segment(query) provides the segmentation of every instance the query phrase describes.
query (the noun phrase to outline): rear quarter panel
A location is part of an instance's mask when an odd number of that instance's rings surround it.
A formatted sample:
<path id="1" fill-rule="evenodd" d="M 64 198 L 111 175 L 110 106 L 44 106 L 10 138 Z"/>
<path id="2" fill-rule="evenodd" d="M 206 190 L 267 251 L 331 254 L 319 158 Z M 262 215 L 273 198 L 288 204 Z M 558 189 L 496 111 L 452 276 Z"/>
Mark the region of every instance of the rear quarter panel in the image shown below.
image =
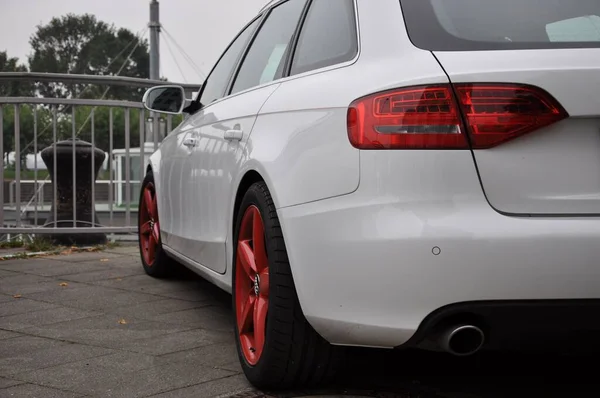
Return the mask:
<path id="1" fill-rule="evenodd" d="M 268 100 L 262 108 L 246 147 L 246 158 L 240 178 L 249 170 L 256 170 L 263 176 L 271 190 L 276 206 L 281 208 L 353 193 L 360 185 L 360 151 L 351 146 L 347 133 L 346 121 L 348 106 L 356 99 L 375 92 L 404 86 L 448 82 L 447 77 L 431 53 L 414 47 L 409 39 L 404 25 L 399 0 L 366 1 L 358 0 L 357 5 L 359 55 L 351 62 L 290 77 L 281 81 L 281 85 Z"/>

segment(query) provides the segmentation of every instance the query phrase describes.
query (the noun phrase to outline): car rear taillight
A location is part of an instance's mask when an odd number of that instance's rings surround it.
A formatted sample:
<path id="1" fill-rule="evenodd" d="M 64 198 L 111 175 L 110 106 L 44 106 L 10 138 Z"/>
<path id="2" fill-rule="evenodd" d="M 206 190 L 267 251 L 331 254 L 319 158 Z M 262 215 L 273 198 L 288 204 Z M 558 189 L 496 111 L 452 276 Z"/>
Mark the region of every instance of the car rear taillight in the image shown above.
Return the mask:
<path id="1" fill-rule="evenodd" d="M 568 117 L 567 113 L 554 98 L 542 90 L 532 86 L 497 84 L 459 84 L 454 86 L 459 99 L 454 96 L 451 85 L 422 86 L 406 88 L 379 93 L 356 100 L 349 106 L 347 123 L 349 139 L 353 146 L 360 149 L 468 149 L 467 132 L 472 147 L 477 149 L 490 148 Z M 466 130 L 462 125 L 460 111 L 466 122 Z"/>
<path id="2" fill-rule="evenodd" d="M 524 134 L 534 131 L 557 122 L 567 117 L 567 113 L 555 99 L 543 90 L 532 86 L 501 84 L 457 84 L 455 87 L 459 100 L 469 131 L 473 148 L 483 149 L 493 147 Z"/>
<path id="3" fill-rule="evenodd" d="M 406 88 L 377 94 L 360 99 L 351 104 L 348 113 L 348 129 L 350 141 L 354 147 L 361 149 L 430 149 L 453 148 L 469 148 L 465 136 L 461 129 L 460 117 L 451 90 L 450 86 L 425 86 Z"/>

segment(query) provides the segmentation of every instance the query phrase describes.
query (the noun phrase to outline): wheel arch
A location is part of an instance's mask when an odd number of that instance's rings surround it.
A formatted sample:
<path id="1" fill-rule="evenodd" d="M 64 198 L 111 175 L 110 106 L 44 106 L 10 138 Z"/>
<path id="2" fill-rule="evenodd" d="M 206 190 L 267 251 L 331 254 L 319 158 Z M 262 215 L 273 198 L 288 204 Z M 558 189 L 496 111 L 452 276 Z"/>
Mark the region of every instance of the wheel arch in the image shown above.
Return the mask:
<path id="1" fill-rule="evenodd" d="M 232 236 L 235 234 L 235 228 L 239 212 L 239 208 L 244 196 L 250 187 L 255 183 L 262 182 L 267 183 L 263 177 L 258 171 L 251 169 L 246 172 L 240 181 L 238 185 L 233 207 L 233 214 L 231 222 Z"/>
<path id="2" fill-rule="evenodd" d="M 159 219 L 163 219 L 163 198 L 161 198 L 162 189 L 161 185 L 160 176 L 160 166 L 161 158 L 162 154 L 160 149 L 159 149 L 150 155 L 146 163 L 145 171 L 146 175 L 151 172 L 153 176 L 154 180 L 154 185 L 158 196 L 157 201 L 157 205 L 158 209 Z"/>
<path id="3" fill-rule="evenodd" d="M 231 202 L 230 213 L 231 218 L 228 223 L 229 231 L 226 247 L 227 253 L 227 273 L 231 270 L 233 265 L 235 237 L 235 230 L 241 204 L 246 193 L 253 184 L 261 182 L 265 184 L 270 194 L 276 209 L 278 208 L 277 192 L 270 178 L 267 170 L 263 169 L 261 164 L 255 162 L 252 165 L 248 165 L 240 175 L 242 176 L 239 180 L 235 194 L 235 199 Z M 285 233 L 282 225 L 282 232 L 285 240 Z"/>

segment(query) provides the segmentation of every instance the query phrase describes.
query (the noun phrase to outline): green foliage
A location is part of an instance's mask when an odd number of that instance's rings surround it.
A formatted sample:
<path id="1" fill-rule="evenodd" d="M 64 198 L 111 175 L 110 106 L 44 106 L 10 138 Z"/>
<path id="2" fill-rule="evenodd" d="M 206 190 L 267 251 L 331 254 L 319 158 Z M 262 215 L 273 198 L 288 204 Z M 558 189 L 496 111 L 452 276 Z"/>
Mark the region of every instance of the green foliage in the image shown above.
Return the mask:
<path id="1" fill-rule="evenodd" d="M 69 14 L 53 19 L 45 25 L 40 25 L 30 39 L 32 54 L 29 58 L 29 70 L 37 72 L 102 75 L 115 75 L 144 78 L 148 78 L 149 63 L 148 42 L 144 39 L 139 41 L 133 32 L 126 29 L 120 29 L 101 21 L 88 14 L 80 15 Z M 137 148 L 140 143 L 140 122 L 140 116 L 144 123 L 145 114 L 142 110 L 104 107 L 75 107 L 74 118 L 75 136 L 92 143 L 92 125 L 91 114 L 93 109 L 94 145 L 108 153 L 110 146 L 110 112 L 112 112 L 112 149 L 126 148 L 126 113 L 129 113 L 129 148 Z M 52 107 L 44 105 L 19 105 L 19 127 L 20 157 L 24 166 L 26 155 L 34 153 L 34 108 L 37 112 L 37 152 L 53 144 L 54 131 L 58 141 L 73 137 L 73 109 L 69 106 L 58 106 L 56 112 L 56 130 L 54 130 Z M 68 84 L 57 82 L 41 82 L 37 84 L 14 81 L 0 85 L 0 96 L 25 97 L 41 96 L 51 98 L 90 98 L 101 99 L 108 87 L 98 85 Z M 15 150 L 15 105 L 4 105 L 0 110 L 3 123 L 3 156 Z M 111 86 L 104 98 L 140 102 L 143 94 L 143 89 Z M 28 71 L 28 67 L 19 63 L 18 58 L 10 58 L 6 52 L 0 52 L 0 71 L 23 72 Z M 173 129 L 183 121 L 183 116 L 174 116 L 172 124 Z M 8 166 L 4 178 L 11 178 L 11 171 Z M 22 177 L 29 172 L 22 166 Z M 44 173 L 38 172 L 38 178 Z"/>
<path id="2" fill-rule="evenodd" d="M 34 85 L 31 83 L 14 81 L 7 83 L 0 83 L 0 97 L 10 96 L 14 97 L 23 96 L 32 96 L 34 93 Z M 0 72 L 27 72 L 28 68 L 24 65 L 18 63 L 18 58 L 9 58 L 6 52 L 0 52 Z"/>
<path id="3" fill-rule="evenodd" d="M 25 243 L 20 239 L 16 239 L 8 241 L 0 242 L 0 249 L 4 249 L 19 248 L 23 247 Z"/>
<path id="4" fill-rule="evenodd" d="M 111 25 L 97 20 L 95 16 L 88 14 L 80 15 L 68 14 L 61 17 L 52 19 L 48 24 L 38 26 L 35 34 L 31 37 L 30 42 L 33 52 L 29 59 L 29 63 L 31 71 L 40 72 L 103 75 L 115 75 L 145 78 L 149 76 L 149 63 L 148 42 L 144 39 L 135 47 L 137 40 L 134 33 L 126 29 L 118 29 Z M 38 87 L 41 95 L 48 97 L 64 97 L 99 98 L 105 87 L 76 84 L 51 83 L 41 83 Z M 107 97 L 140 101 L 144 90 L 125 87 L 112 87 L 109 91 Z M 130 53 L 130 60 L 125 62 Z"/>
<path id="5" fill-rule="evenodd" d="M 145 130 L 145 117 L 148 114 L 138 109 L 131 109 L 128 111 L 122 108 L 112 108 L 113 132 L 113 149 L 124 149 L 126 146 L 126 113 L 129 112 L 129 148 L 135 148 L 140 146 L 140 122 L 144 123 L 141 128 Z M 99 148 L 108 152 L 110 147 L 110 108 L 106 107 L 97 107 L 94 111 L 94 144 Z M 76 130 L 79 131 L 81 126 L 85 126 L 78 137 L 88 142 L 92 142 L 91 126 L 92 122 L 91 117 L 91 113 L 94 107 L 76 107 Z M 183 120 L 183 115 L 177 115 L 172 117 L 172 128 L 177 127 Z M 64 121 L 70 125 L 70 118 Z M 140 114 L 144 119 L 140 121 Z"/>
<path id="6" fill-rule="evenodd" d="M 55 246 L 51 240 L 47 237 L 43 236 L 37 236 L 33 238 L 25 246 L 26 250 L 33 252 L 46 252 L 54 250 Z"/>
<path id="7" fill-rule="evenodd" d="M 144 123 L 141 128 L 145 128 L 145 120 L 140 120 L 140 114 L 145 118 L 146 113 L 138 109 L 132 109 L 101 107 L 75 107 L 75 137 L 92 143 L 92 120 L 94 128 L 93 144 L 108 153 L 110 149 L 110 132 L 111 108 L 112 110 L 112 149 L 122 149 L 126 147 L 126 114 L 129 113 L 129 148 L 136 148 L 140 146 L 140 121 Z M 29 177 L 25 168 L 26 154 L 34 154 L 34 108 L 37 108 L 37 148 L 38 152 L 52 145 L 54 132 L 52 110 L 46 106 L 20 105 L 19 110 L 20 132 L 19 136 L 22 166 L 21 178 Z M 2 108 L 3 124 L 3 136 L 4 156 L 15 149 L 15 105 L 7 105 Z M 73 138 L 73 112 L 69 112 L 56 114 L 56 141 Z M 172 123 L 173 129 L 183 121 L 183 115 L 173 116 Z M 15 178 L 8 167 L 3 178 Z M 38 178 L 42 178 L 42 172 L 38 172 Z M 93 121 L 91 116 L 93 110 Z"/>
<path id="8" fill-rule="evenodd" d="M 34 180 L 36 175 L 35 171 L 31 170 L 21 169 L 20 178 L 22 180 Z M 12 180 L 16 179 L 16 171 L 14 167 L 4 168 L 4 176 L 3 176 L 5 180 Z M 45 170 L 38 170 L 37 175 L 37 180 L 44 180 L 48 178 L 48 172 Z"/>
<path id="9" fill-rule="evenodd" d="M 101 149 L 108 152 L 110 147 L 110 116 L 111 108 L 105 107 L 99 107 L 94 110 L 94 144 Z M 113 132 L 113 149 L 121 148 L 125 148 L 126 142 L 126 116 L 127 110 L 122 108 L 112 108 Z M 76 129 L 78 132 L 83 125 L 79 138 L 92 143 L 92 122 L 91 114 L 94 107 L 76 107 Z M 136 109 L 129 109 L 129 144 L 130 148 L 139 147 L 140 129 L 140 110 Z M 70 118 L 68 122 L 70 126 Z"/>
<path id="10" fill-rule="evenodd" d="M 13 150 L 15 142 L 14 125 L 15 121 L 14 110 L 14 106 L 0 106 L 0 113 L 3 119 L 3 148 L 5 154 Z M 26 83 L 15 81 L 7 83 L 0 83 L 0 97 L 6 96 L 17 97 L 29 97 L 34 95 L 34 85 L 30 83 Z M 18 59 L 9 57 L 6 52 L 0 52 L 0 72 L 27 72 L 27 67 L 18 63 Z M 26 109 L 21 115 L 19 119 L 21 123 L 21 130 L 33 129 L 33 119 Z M 21 143 L 25 142 L 26 138 L 21 136 Z"/>
<path id="11" fill-rule="evenodd" d="M 34 135 L 34 111 L 32 106 L 26 105 L 18 106 L 19 114 L 19 139 L 21 152 L 29 144 L 33 141 Z M 2 107 L 3 127 L 3 144 L 4 156 L 15 149 L 16 138 L 15 131 L 15 111 L 17 107 L 13 105 L 6 105 Z M 50 127 L 52 122 L 52 117 L 50 112 L 47 108 L 41 107 L 37 107 L 38 150 L 52 144 L 52 134 L 39 135 L 39 132 Z M 27 153 L 33 153 L 33 146 L 31 146 Z"/>

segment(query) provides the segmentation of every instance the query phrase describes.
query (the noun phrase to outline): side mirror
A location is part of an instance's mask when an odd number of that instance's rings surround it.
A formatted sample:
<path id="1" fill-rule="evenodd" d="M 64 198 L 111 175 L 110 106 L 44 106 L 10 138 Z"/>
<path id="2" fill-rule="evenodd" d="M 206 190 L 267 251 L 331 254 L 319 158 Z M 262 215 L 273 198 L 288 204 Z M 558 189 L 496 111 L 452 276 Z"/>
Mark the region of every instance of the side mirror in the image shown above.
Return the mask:
<path id="1" fill-rule="evenodd" d="M 145 108 L 151 111 L 169 114 L 181 114 L 189 102 L 185 97 L 185 92 L 183 87 L 174 85 L 166 85 L 149 88 L 145 93 L 142 100 Z"/>

